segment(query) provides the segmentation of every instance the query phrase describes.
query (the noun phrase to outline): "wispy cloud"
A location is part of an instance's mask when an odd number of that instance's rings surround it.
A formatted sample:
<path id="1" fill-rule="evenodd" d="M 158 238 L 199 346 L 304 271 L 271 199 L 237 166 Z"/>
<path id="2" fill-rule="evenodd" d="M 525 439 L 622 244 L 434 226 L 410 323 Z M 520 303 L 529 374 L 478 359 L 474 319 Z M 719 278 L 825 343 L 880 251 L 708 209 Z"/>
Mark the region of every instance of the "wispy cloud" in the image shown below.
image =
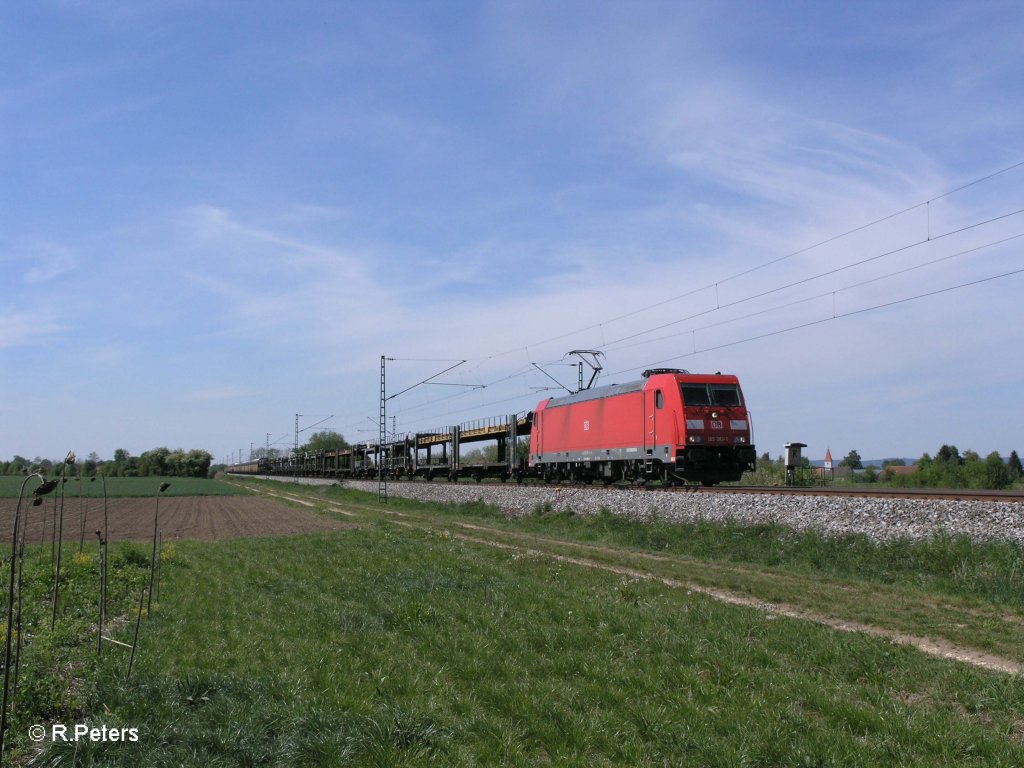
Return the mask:
<path id="1" fill-rule="evenodd" d="M 55 319 L 49 311 L 16 311 L 4 312 L 0 311 L 0 348 L 7 348 L 27 345 L 44 341 L 64 331 L 66 327 L 63 323 Z"/>
<path id="2" fill-rule="evenodd" d="M 445 383 L 489 384 L 485 390 L 425 386 L 394 409 L 427 425 L 532 407 L 551 383 L 530 364 L 547 363 L 568 383 L 576 376 L 562 357 L 568 349 L 609 347 L 607 375 L 623 382 L 654 361 L 742 374 L 768 444 L 839 434 L 882 443 L 899 438 L 906 423 L 895 416 L 939 376 L 971 368 L 1010 387 L 1021 366 L 1006 350 L 1022 344 L 1019 305 L 1006 282 L 833 322 L 831 315 L 941 287 L 1014 264 L 1018 248 L 993 248 L 926 267 L 926 261 L 1024 230 L 1016 221 L 942 241 L 935 234 L 1020 206 L 1021 172 L 791 258 L 779 258 L 918 202 L 1021 158 L 1024 22 L 1011 3 L 937 3 L 925 15 L 898 6 L 790 8 L 698 3 L 591 4 L 489 3 L 474 8 L 304 5 L 302 13 L 267 6 L 244 19 L 211 4 L 159 0 L 141 5 L 51 1 L 10 35 L 14 67 L 0 86 L 0 110 L 13 127 L 0 138 L 4 191 L 0 341 L 10 402 L 87 394 L 92 407 L 123 413 L 107 446 L 161 444 L 163 427 L 136 417 L 185 400 L 173 426 L 216 452 L 242 445 L 296 411 L 337 413 L 339 425 L 375 413 L 379 357 L 469 359 Z M 431 374 L 428 363 L 395 362 L 396 383 Z M 828 275 L 823 272 L 889 251 L 892 255 Z M 16 432 L 21 414 L 9 408 L 0 418 Z M 67 50 L 38 41 L 76 40 Z M 933 241 L 897 253 L 922 235 Z M 1015 423 L 1012 403 L 1000 422 Z"/>
<path id="3" fill-rule="evenodd" d="M 70 249 L 56 243 L 34 242 L 23 246 L 19 249 L 18 260 L 27 269 L 24 273 L 24 282 L 29 285 L 43 283 L 58 277 L 76 268 L 80 262 L 77 254 Z"/>

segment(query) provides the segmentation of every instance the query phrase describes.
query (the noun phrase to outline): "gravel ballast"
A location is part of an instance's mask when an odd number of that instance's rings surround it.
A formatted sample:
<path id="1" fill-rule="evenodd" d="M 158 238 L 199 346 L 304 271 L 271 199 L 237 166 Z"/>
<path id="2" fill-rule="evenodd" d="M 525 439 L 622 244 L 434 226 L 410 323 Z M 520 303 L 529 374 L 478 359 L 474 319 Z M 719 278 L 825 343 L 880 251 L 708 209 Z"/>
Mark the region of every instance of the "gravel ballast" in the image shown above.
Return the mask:
<path id="1" fill-rule="evenodd" d="M 486 502 L 513 515 L 527 515 L 548 504 L 552 511 L 570 510 L 582 515 L 597 514 L 603 509 L 638 520 L 658 519 L 682 522 L 715 521 L 749 525 L 773 522 L 801 530 L 813 529 L 832 538 L 861 533 L 876 541 L 927 539 L 938 533 L 967 536 L 976 541 L 1002 539 L 1024 544 L 1024 504 L 1017 502 L 871 498 L 834 496 L 792 496 L 757 494 L 674 493 L 613 488 L 391 482 L 387 485 L 389 495 L 440 503 Z M 342 481 L 345 487 L 376 493 L 378 485 L 375 481 Z"/>

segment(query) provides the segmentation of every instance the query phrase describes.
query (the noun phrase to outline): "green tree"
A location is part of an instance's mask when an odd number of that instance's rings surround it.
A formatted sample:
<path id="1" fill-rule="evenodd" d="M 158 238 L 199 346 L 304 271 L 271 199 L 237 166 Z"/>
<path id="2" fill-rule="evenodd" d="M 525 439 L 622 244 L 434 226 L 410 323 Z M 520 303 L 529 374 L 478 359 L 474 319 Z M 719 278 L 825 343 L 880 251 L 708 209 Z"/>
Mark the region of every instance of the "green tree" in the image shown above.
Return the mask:
<path id="1" fill-rule="evenodd" d="M 1020 458 L 1015 450 L 1012 450 L 1008 460 L 1007 467 L 1013 481 L 1020 479 L 1024 474 L 1024 467 L 1022 467 L 1021 459 Z"/>
<path id="2" fill-rule="evenodd" d="M 186 456 L 185 465 L 186 476 L 201 478 L 209 476 L 213 457 L 210 453 L 204 450 L 191 449 Z"/>
<path id="3" fill-rule="evenodd" d="M 766 451 L 758 461 L 754 472 L 744 472 L 740 483 L 747 485 L 770 486 L 781 486 L 785 484 L 786 474 L 783 457 L 779 456 L 776 460 L 771 460 L 770 453 Z"/>
<path id="4" fill-rule="evenodd" d="M 166 475 L 166 459 L 170 452 L 166 447 L 142 452 L 139 456 L 136 463 L 138 475 L 143 477 L 153 475 Z"/>
<path id="5" fill-rule="evenodd" d="M 84 474 L 87 476 L 94 476 L 100 461 L 97 453 L 92 451 L 85 460 L 83 466 Z"/>
<path id="6" fill-rule="evenodd" d="M 341 434 L 333 430 L 325 430 L 312 434 L 307 442 L 299 448 L 299 452 L 312 452 L 320 450 L 336 450 L 350 447 L 348 443 Z"/>
<path id="7" fill-rule="evenodd" d="M 127 476 L 130 465 L 134 461 L 129 451 L 122 448 L 115 450 L 112 465 L 106 468 L 105 473 L 109 476 Z"/>
<path id="8" fill-rule="evenodd" d="M 254 449 L 253 458 L 264 458 L 273 459 L 278 458 L 282 455 L 282 451 L 275 447 L 268 448 L 264 447 Z"/>
<path id="9" fill-rule="evenodd" d="M 859 454 L 856 450 L 851 450 L 843 460 L 839 464 L 840 467 L 847 467 L 853 470 L 859 470 L 863 468 L 862 460 Z"/>
<path id="10" fill-rule="evenodd" d="M 465 464 L 474 464 L 497 463 L 498 449 L 497 445 L 491 445 L 483 448 L 472 449 L 461 455 L 460 461 Z"/>
<path id="11" fill-rule="evenodd" d="M 984 461 L 984 473 L 986 488 L 995 490 L 1007 488 L 1013 481 L 1013 478 L 1007 465 L 1003 461 L 999 453 L 995 451 L 987 456 Z"/>

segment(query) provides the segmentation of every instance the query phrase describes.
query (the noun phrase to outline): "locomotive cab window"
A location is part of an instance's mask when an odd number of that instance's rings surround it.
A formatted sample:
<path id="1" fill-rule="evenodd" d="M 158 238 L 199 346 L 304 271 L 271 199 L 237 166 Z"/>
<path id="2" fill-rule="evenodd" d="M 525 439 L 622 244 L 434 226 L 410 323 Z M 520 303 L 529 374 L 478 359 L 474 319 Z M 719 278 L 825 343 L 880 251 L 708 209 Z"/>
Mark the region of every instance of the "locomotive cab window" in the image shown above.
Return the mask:
<path id="1" fill-rule="evenodd" d="M 739 390 L 736 385 L 729 384 L 727 385 L 711 384 L 710 389 L 713 404 L 721 406 L 741 406 L 742 404 Z"/>
<path id="2" fill-rule="evenodd" d="M 688 406 L 705 406 L 711 404 L 710 397 L 707 386 L 702 384 L 680 384 L 681 392 L 684 404 Z"/>
<path id="3" fill-rule="evenodd" d="M 734 384 L 681 384 L 680 388 L 685 406 L 728 406 L 737 407 L 742 406 L 742 399 L 738 387 Z"/>

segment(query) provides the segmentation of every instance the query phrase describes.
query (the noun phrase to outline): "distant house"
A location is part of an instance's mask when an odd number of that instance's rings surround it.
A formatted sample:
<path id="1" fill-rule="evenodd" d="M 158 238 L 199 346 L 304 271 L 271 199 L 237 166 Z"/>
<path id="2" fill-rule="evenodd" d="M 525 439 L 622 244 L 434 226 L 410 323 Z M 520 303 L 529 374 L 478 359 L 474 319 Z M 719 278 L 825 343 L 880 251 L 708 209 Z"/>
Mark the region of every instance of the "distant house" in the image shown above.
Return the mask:
<path id="1" fill-rule="evenodd" d="M 831 480 L 847 478 L 851 473 L 851 468 L 844 466 L 836 466 L 833 470 L 822 466 L 813 467 L 819 480 L 831 481 Z"/>
<path id="2" fill-rule="evenodd" d="M 829 447 L 827 448 L 823 464 L 822 466 L 816 466 L 815 469 L 819 483 L 823 484 L 830 480 L 834 479 L 833 460 Z"/>
<path id="3" fill-rule="evenodd" d="M 892 466 L 886 467 L 883 471 L 883 473 L 887 472 L 892 476 L 908 476 L 914 474 L 917 470 L 916 465 L 911 465 L 909 466 Z"/>

